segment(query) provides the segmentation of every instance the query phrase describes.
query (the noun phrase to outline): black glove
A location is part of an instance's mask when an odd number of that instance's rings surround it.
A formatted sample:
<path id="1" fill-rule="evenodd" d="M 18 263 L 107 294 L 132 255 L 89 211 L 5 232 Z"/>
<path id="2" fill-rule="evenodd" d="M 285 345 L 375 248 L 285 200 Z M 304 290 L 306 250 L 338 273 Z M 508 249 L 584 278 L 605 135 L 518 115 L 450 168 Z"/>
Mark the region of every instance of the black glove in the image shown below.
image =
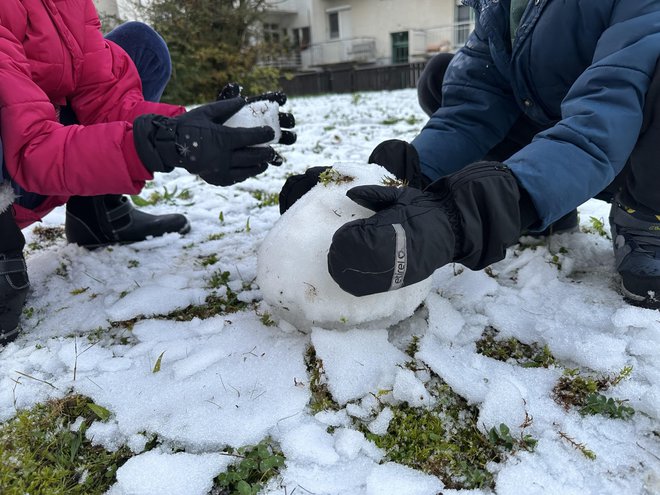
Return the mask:
<path id="1" fill-rule="evenodd" d="M 267 142 L 274 138 L 274 130 L 268 126 L 249 128 L 232 128 L 221 125 L 229 118 L 242 108 L 246 102 L 242 97 L 207 104 L 175 117 L 150 114 L 138 116 L 133 123 L 134 141 L 138 155 L 146 168 L 152 172 L 170 172 L 175 167 L 181 167 L 215 185 L 230 185 L 244 180 L 265 171 L 269 163 L 278 164 L 278 156 L 271 147 L 253 147 L 255 145 Z"/>
<path id="2" fill-rule="evenodd" d="M 361 186 L 350 189 L 346 194 L 355 202 L 376 212 L 372 217 L 346 223 L 334 234 L 328 255 L 328 272 L 342 289 L 356 296 L 361 296 L 393 290 L 419 282 L 430 276 L 435 270 L 452 261 L 456 261 L 475 271 L 504 258 L 507 247 L 516 243 L 521 233 L 520 202 L 521 195 L 517 182 L 507 167 L 497 162 L 479 162 L 431 184 L 424 192 L 410 187 Z"/>
<path id="3" fill-rule="evenodd" d="M 418 154 L 414 147 L 405 141 L 397 140 L 388 140 L 378 145 L 372 152 L 367 162 L 382 166 L 397 178 L 406 182 L 407 185 L 421 189 L 431 182 L 422 174 L 420 168 Z M 316 185 L 320 174 L 331 167 L 315 167 L 308 170 L 303 174 L 293 175 L 287 179 L 279 195 L 280 214 L 282 214 L 312 188 Z"/>
<path id="4" fill-rule="evenodd" d="M 294 131 L 288 130 L 295 127 L 295 117 L 290 113 L 279 112 L 279 123 L 281 130 L 281 136 L 278 142 L 279 144 L 290 145 L 294 144 L 298 138 Z M 287 101 L 287 97 L 285 93 L 281 92 L 270 92 L 250 97 L 245 97 L 247 104 L 259 101 L 267 101 L 274 102 L 281 106 L 285 105 Z M 236 83 L 229 83 L 221 90 L 218 96 L 218 100 L 223 100 L 241 97 L 242 87 Z"/>
<path id="5" fill-rule="evenodd" d="M 404 181 L 408 186 L 420 189 L 425 188 L 431 181 L 427 177 L 423 175 L 420 168 L 418 152 L 411 144 L 401 140 L 392 139 L 380 143 L 372 152 L 367 162 L 379 165 L 385 168 L 397 178 Z"/>

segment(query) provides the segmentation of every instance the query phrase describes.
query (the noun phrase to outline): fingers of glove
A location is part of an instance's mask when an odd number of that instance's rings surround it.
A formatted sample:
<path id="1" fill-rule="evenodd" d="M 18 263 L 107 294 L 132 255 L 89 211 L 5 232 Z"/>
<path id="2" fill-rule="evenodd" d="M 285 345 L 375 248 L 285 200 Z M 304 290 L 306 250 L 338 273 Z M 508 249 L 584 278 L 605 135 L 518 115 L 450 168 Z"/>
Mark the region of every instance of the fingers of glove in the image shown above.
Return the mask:
<path id="1" fill-rule="evenodd" d="M 240 96 L 242 88 L 238 83 L 231 82 L 224 86 L 220 92 L 217 99 L 220 100 L 225 100 L 233 98 Z"/>
<path id="2" fill-rule="evenodd" d="M 280 112 L 279 115 L 279 124 L 281 128 L 288 129 L 295 127 L 295 117 L 290 113 L 286 113 Z"/>
<path id="3" fill-rule="evenodd" d="M 360 205 L 376 212 L 391 206 L 396 203 L 401 195 L 402 189 L 394 187 L 371 185 L 353 187 L 345 194 L 356 203 Z"/>
<path id="4" fill-rule="evenodd" d="M 262 173 L 268 168 L 268 163 L 261 163 L 251 167 L 236 169 L 232 169 L 231 173 L 232 183 L 236 183 L 241 182 L 251 177 L 253 177 Z"/>
<path id="5" fill-rule="evenodd" d="M 233 149 L 238 149 L 265 143 L 272 141 L 275 134 L 273 128 L 266 126 L 261 126 L 259 127 L 244 128 L 242 127 L 230 128 L 226 127 L 224 128 L 231 140 L 230 147 Z"/>
<path id="6" fill-rule="evenodd" d="M 232 98 L 233 99 L 220 100 L 205 104 L 181 115 L 177 117 L 178 120 L 183 121 L 203 120 L 213 122 L 219 124 L 223 123 L 242 108 L 246 103 L 242 97 Z"/>
<path id="7" fill-rule="evenodd" d="M 279 196 L 279 201 L 280 213 L 282 214 L 286 211 L 297 201 L 317 184 L 319 179 L 320 174 L 327 170 L 330 167 L 314 167 L 309 169 L 303 174 L 294 175 L 288 178 L 283 186 Z"/>
<path id="8" fill-rule="evenodd" d="M 342 289 L 355 296 L 363 296 L 393 290 L 402 286 L 406 265 L 406 241 L 404 232 L 389 224 L 378 226 L 367 225 L 364 220 L 358 220 L 346 224 L 338 229 L 333 236 L 327 257 L 328 265 L 328 270 L 331 276 Z M 397 260 L 403 260 L 403 264 L 397 265 Z M 397 250 L 402 251 L 399 256 Z"/>
<path id="9" fill-rule="evenodd" d="M 218 186 L 228 186 L 240 182 L 257 175 L 267 169 L 268 165 L 269 164 L 263 163 L 249 167 L 241 168 L 234 168 L 229 171 L 225 170 L 207 171 L 200 173 L 199 176 L 207 183 Z"/>
<path id="10" fill-rule="evenodd" d="M 249 168 L 271 163 L 276 162 L 279 155 L 270 147 L 253 147 L 251 148 L 246 148 L 235 151 L 232 160 L 231 170 Z M 281 162 L 276 164 L 281 165 Z"/>
<path id="11" fill-rule="evenodd" d="M 287 145 L 291 145 L 295 143 L 297 139 L 297 135 L 296 133 L 292 131 L 282 130 L 281 132 L 281 136 L 278 142 L 280 144 Z"/>
<path id="12" fill-rule="evenodd" d="M 277 103 L 282 107 L 287 101 L 287 96 L 282 92 L 270 92 L 250 97 L 246 98 L 248 103 L 252 103 L 258 101 L 269 101 Z"/>

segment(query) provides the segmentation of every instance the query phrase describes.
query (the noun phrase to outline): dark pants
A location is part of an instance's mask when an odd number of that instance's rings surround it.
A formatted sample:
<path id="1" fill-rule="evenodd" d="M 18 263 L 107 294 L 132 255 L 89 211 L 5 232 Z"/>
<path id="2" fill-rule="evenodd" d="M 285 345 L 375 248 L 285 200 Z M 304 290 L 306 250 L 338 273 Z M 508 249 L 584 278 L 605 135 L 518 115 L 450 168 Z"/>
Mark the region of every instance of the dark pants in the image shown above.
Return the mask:
<path id="1" fill-rule="evenodd" d="M 171 75 L 171 61 L 168 48 L 165 42 L 159 34 L 147 25 L 139 22 L 129 22 L 119 26 L 106 35 L 106 39 L 110 40 L 121 47 L 131 58 L 135 64 L 142 82 L 143 95 L 147 101 L 159 101 Z M 22 249 L 25 243 L 24 237 L 12 218 L 12 208 L 0 215 L 0 252 L 14 251 Z M 23 190 L 19 185 L 13 182 L 2 166 L 0 170 L 0 184 L 4 179 L 9 179 L 18 197 L 17 203 L 26 208 L 33 208 L 39 205 L 45 198 L 41 195 Z M 60 122 L 65 125 L 72 125 L 78 122 L 69 106 L 60 108 Z"/>
<path id="2" fill-rule="evenodd" d="M 623 170 L 606 189 L 595 197 L 610 202 L 618 192 L 622 201 L 628 206 L 653 214 L 660 214 L 660 143 L 660 89 L 660 63 L 653 77 L 646 99 L 643 116 L 643 125 L 636 145 Z M 420 106 L 430 116 L 441 106 L 442 98 L 441 92 L 443 78 L 453 54 L 438 54 L 429 61 L 420 77 L 418 84 L 418 98 Z M 530 143 L 536 134 L 546 129 L 523 115 L 516 121 L 504 140 L 489 151 L 483 160 L 503 161 Z"/>

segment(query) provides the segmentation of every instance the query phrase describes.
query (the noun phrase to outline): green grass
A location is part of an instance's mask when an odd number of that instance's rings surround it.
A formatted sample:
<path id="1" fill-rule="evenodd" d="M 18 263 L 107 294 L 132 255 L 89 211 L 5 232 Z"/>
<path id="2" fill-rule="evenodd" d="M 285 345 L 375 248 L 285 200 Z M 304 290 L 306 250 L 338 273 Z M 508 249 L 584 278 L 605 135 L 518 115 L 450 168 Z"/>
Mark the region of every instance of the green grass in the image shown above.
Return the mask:
<path id="1" fill-rule="evenodd" d="M 100 419 L 107 411 L 94 405 L 88 398 L 78 395 L 70 395 L 61 399 L 52 400 L 28 410 L 19 411 L 16 417 L 0 426 L 0 490 L 3 495 L 24 495 L 28 494 L 59 495 L 102 495 L 115 481 L 116 470 L 133 454 L 126 448 L 121 448 L 114 452 L 108 452 L 101 447 L 93 446 L 85 437 L 85 432 L 94 420 Z M 71 431 L 71 426 L 79 416 L 84 419 L 76 431 Z"/>
<path id="2" fill-rule="evenodd" d="M 601 392 L 605 391 L 626 379 L 632 374 L 632 367 L 626 366 L 619 373 L 610 375 L 595 375 L 584 374 L 578 369 L 566 369 L 553 389 L 554 400 L 568 411 L 572 406 L 577 408 L 582 415 L 593 415 L 598 414 L 615 419 L 628 420 L 635 414 L 635 410 L 626 404 L 623 400 L 605 397 Z"/>
<path id="3" fill-rule="evenodd" d="M 540 367 L 547 368 L 555 364 L 556 360 L 549 350 L 548 346 L 541 346 L 535 343 L 529 344 L 525 344 L 514 338 L 503 340 L 497 339 L 498 331 L 492 327 L 487 327 L 480 338 L 476 343 L 477 352 L 488 357 L 505 362 L 513 362 L 524 367 Z"/>
<path id="4" fill-rule="evenodd" d="M 269 437 L 256 445 L 228 451 L 228 455 L 234 455 L 239 461 L 229 467 L 227 471 L 217 476 L 215 480 L 215 488 L 220 490 L 220 495 L 256 495 L 270 479 L 279 474 L 280 468 L 284 465 L 285 459 L 281 451 L 275 447 Z"/>
<path id="5" fill-rule="evenodd" d="M 279 193 L 270 193 L 258 190 L 251 192 L 252 197 L 258 201 L 258 208 L 261 208 L 271 206 L 279 206 Z"/>

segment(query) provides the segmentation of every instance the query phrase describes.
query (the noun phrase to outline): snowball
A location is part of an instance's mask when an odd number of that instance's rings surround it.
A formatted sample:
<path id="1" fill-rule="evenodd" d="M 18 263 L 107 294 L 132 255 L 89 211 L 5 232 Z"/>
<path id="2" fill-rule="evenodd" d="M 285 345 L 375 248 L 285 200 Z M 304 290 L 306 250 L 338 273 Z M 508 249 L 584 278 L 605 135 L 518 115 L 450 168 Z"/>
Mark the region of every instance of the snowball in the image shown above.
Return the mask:
<path id="1" fill-rule="evenodd" d="M 276 143 L 280 140 L 281 134 L 281 130 L 279 122 L 279 107 L 278 103 L 269 101 L 257 101 L 247 105 L 227 120 L 223 125 L 236 128 L 238 127 L 247 128 L 265 126 L 272 127 L 275 133 L 274 139 L 265 144 Z"/>
<path id="2" fill-rule="evenodd" d="M 356 204 L 346 196 L 346 191 L 358 185 L 383 184 L 383 178 L 392 176 L 384 168 L 372 164 L 340 163 L 333 167 L 338 174 L 353 179 L 322 184 L 318 184 L 292 206 L 275 224 L 263 242 L 258 253 L 258 267 L 257 282 L 263 293 L 264 300 L 271 306 L 274 315 L 293 324 L 301 331 L 307 331 L 313 326 L 328 328 L 352 328 L 358 326 L 369 328 L 390 326 L 410 316 L 430 292 L 431 279 L 394 291 L 361 297 L 357 297 L 343 291 L 328 274 L 327 255 L 333 235 L 338 228 L 350 221 L 371 216 L 374 212 Z"/>

